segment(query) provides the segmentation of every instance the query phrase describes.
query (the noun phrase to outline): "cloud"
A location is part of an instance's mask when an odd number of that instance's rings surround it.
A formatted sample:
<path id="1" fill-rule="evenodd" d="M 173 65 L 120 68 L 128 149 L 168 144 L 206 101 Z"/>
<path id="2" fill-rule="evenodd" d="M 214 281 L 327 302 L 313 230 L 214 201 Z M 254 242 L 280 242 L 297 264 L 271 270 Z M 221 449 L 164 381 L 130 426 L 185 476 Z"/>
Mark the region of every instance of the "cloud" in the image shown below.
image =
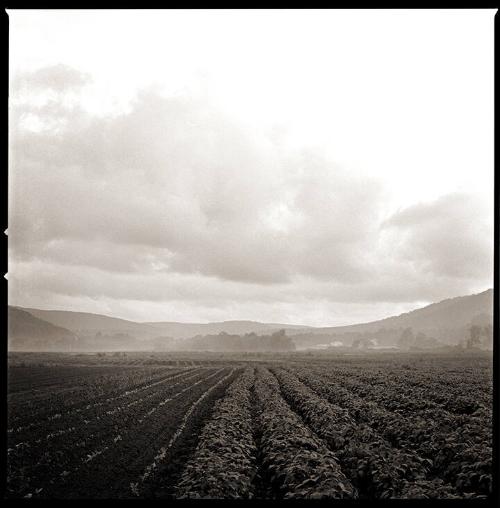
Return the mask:
<path id="1" fill-rule="evenodd" d="M 399 252 L 401 259 L 414 265 L 420 273 L 424 272 L 439 276 L 446 276 L 458 278 L 492 280 L 493 262 L 493 246 L 492 242 L 493 222 L 493 212 L 490 205 L 472 195 L 454 193 L 442 197 L 430 203 L 422 203 L 411 206 L 395 214 L 384 223 L 384 228 L 390 229 L 399 239 Z"/>
<path id="2" fill-rule="evenodd" d="M 290 150 L 272 132 L 268 135 L 234 120 L 206 96 L 165 96 L 153 89 L 140 91 L 126 112 L 112 116 L 94 116 L 64 98 L 86 83 L 86 76 L 63 65 L 30 73 L 22 82 L 57 92 L 61 100 L 37 105 L 21 101 L 15 104 L 11 122 L 11 158 L 9 185 L 9 257 L 10 263 L 9 298 L 18 305 L 74 302 L 98 312 L 98 307 L 147 317 L 148 309 L 158 312 L 162 305 L 187 321 L 190 312 L 197 316 L 251 318 L 253 311 L 277 320 L 281 312 L 302 323 L 301 308 L 312 319 L 325 319 L 354 302 L 375 308 L 379 303 L 429 301 L 465 292 L 491 280 L 492 229 L 488 219 L 493 214 L 467 195 L 447 195 L 435 202 L 413 205 L 380 223 L 387 190 L 374 178 L 362 178 L 331 161 L 319 149 Z M 22 123 L 28 112 L 36 129 Z"/>
<path id="3" fill-rule="evenodd" d="M 350 211 L 351 204 L 375 208 L 379 190 L 375 182 L 365 181 L 361 187 L 344 171 L 316 153 L 291 154 L 284 158 L 268 138 L 245 130 L 207 103 L 185 98 L 164 98 L 153 92 L 138 95 L 130 112 L 114 118 L 86 118 L 83 111 L 59 133 L 22 131 L 12 141 L 14 154 L 11 216 L 13 249 L 25 256 L 59 256 L 50 244 L 66 250 L 69 242 L 87 242 L 88 249 L 100 242 L 129 246 L 148 247 L 173 271 L 213 276 L 228 280 L 265 283 L 284 282 L 297 273 L 318 277 L 346 279 L 360 276 L 366 271 L 353 254 L 376 226 L 370 216 Z M 344 221 L 346 212 L 350 214 L 349 224 Z"/>
<path id="4" fill-rule="evenodd" d="M 58 64 L 46 67 L 43 67 L 31 72 L 25 72 L 14 77 L 12 84 L 12 88 L 18 92 L 32 92 L 42 90 L 48 90 L 61 93 L 73 89 L 77 89 L 82 87 L 91 81 L 90 75 L 65 64 Z"/>

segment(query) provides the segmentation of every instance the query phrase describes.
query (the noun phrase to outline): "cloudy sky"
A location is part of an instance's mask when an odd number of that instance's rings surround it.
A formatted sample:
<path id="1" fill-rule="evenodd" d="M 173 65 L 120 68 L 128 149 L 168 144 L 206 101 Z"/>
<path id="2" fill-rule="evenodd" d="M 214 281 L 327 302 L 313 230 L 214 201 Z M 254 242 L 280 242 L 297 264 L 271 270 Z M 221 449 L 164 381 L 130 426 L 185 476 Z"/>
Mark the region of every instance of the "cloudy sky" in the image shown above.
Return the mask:
<path id="1" fill-rule="evenodd" d="M 493 242 L 493 10 L 422 11 L 10 11 L 9 302 L 15 305 L 96 312 L 137 320 L 204 321 L 243 319 L 317 325 L 349 324 L 398 314 L 440 299 L 482 291 L 492 286 Z"/>

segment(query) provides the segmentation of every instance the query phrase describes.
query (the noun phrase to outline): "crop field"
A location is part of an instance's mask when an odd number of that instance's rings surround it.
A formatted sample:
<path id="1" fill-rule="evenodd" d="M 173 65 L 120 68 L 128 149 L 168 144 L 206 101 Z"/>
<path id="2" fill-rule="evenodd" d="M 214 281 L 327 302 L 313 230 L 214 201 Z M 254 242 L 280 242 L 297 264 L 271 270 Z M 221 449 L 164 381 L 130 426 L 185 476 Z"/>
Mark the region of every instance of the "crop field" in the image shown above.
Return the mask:
<path id="1" fill-rule="evenodd" d="M 251 498 L 255 499 L 322 498 L 374 499 L 403 498 L 487 498 L 492 488 L 492 361 L 486 354 L 472 357 L 405 354 L 326 357 L 301 354 L 245 357 L 198 355 L 179 357 L 172 355 L 86 356 L 54 355 L 34 361 L 28 354 L 9 359 L 7 498 Z"/>

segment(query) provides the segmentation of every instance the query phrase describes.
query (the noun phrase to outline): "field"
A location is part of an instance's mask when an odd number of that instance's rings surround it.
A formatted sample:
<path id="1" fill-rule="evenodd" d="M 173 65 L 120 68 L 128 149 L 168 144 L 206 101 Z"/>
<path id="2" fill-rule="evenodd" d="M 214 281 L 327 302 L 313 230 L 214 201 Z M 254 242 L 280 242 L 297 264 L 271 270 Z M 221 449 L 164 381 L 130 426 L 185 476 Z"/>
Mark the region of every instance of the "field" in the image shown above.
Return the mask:
<path id="1" fill-rule="evenodd" d="M 126 354 L 75 355 L 26 353 L 9 356 L 7 497 L 52 498 L 243 498 L 266 499 L 310 498 L 486 498 L 492 489 L 492 355 L 440 356 L 409 354 L 380 354 L 334 357 L 300 354 L 278 355 Z"/>

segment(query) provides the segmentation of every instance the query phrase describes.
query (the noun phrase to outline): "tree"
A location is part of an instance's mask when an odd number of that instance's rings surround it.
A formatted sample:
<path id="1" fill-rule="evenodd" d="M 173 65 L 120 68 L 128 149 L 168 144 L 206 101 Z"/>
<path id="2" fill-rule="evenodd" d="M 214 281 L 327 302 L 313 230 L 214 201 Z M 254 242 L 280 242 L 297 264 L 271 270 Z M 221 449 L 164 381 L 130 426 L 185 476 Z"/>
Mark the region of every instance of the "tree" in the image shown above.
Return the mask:
<path id="1" fill-rule="evenodd" d="M 400 337 L 399 341 L 399 345 L 404 347 L 408 347 L 414 344 L 415 340 L 415 339 L 412 328 L 410 327 L 405 329 L 404 329 Z"/>
<path id="2" fill-rule="evenodd" d="M 482 342 L 483 345 L 488 349 L 492 348 L 493 344 L 493 327 L 491 323 L 483 327 L 483 334 L 484 338 Z"/>
<path id="3" fill-rule="evenodd" d="M 272 336 L 275 337 L 285 337 L 286 335 L 286 333 L 285 329 L 280 329 L 280 330 L 273 333 Z"/>
<path id="4" fill-rule="evenodd" d="M 469 349 L 474 347 L 480 344 L 481 340 L 480 338 L 482 334 L 482 330 L 480 326 L 476 325 L 472 325 L 470 328 L 470 336 L 468 340 L 467 341 L 467 346 L 465 346 Z"/>

